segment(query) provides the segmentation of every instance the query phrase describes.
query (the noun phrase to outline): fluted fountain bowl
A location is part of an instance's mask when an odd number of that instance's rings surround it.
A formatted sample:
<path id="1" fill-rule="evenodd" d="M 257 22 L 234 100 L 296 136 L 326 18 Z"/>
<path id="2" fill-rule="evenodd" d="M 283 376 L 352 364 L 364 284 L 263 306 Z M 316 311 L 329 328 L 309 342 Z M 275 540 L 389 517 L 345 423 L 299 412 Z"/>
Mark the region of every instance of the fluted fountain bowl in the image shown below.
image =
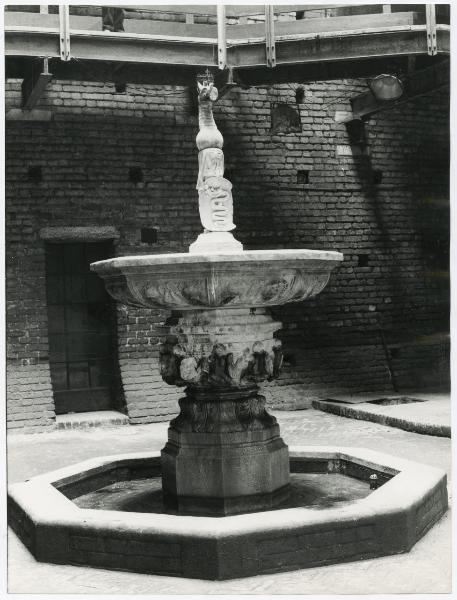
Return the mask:
<path id="1" fill-rule="evenodd" d="M 124 304 L 143 307 L 183 310 L 203 310 L 221 308 L 243 308 L 272 306 L 301 301 L 314 296 L 324 289 L 329 279 L 331 271 L 344 258 L 340 252 L 302 249 L 298 250 L 264 250 L 203 254 L 182 253 L 121 257 L 93 263 L 90 268 L 103 278 L 107 289 L 112 297 Z"/>

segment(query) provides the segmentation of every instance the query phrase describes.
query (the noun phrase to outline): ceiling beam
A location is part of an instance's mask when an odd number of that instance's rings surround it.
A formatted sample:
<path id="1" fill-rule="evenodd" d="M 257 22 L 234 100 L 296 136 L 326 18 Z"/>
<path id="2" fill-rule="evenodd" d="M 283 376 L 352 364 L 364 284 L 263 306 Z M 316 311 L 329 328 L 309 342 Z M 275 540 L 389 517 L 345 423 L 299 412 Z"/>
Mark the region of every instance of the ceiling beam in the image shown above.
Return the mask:
<path id="1" fill-rule="evenodd" d="M 427 53 L 425 24 L 416 24 L 417 16 L 416 12 L 399 12 L 340 17 L 304 19 L 275 23 L 274 41 L 276 50 L 276 65 L 323 61 L 358 60 L 370 57 L 401 55 L 421 55 Z M 200 67 L 218 66 L 218 43 L 216 26 L 137 20 L 125 20 L 125 32 L 103 32 L 101 19 L 91 17 L 71 16 L 69 24 L 71 43 L 71 58 L 82 60 L 99 60 L 132 63 L 145 63 L 185 65 Z M 61 57 L 60 48 L 61 33 L 57 15 L 50 14 L 5 12 L 5 56 Z M 252 67 L 265 65 L 265 25 L 227 26 L 227 65 L 235 67 Z M 437 53 L 449 53 L 449 25 L 437 25 Z"/>
<path id="2" fill-rule="evenodd" d="M 356 28 L 360 30 L 368 28 L 393 27 L 412 25 L 418 23 L 418 12 L 402 12 L 391 14 L 374 14 L 325 18 L 320 18 L 286 21 L 275 21 L 275 37 L 336 31 L 341 32 Z M 201 24 L 163 21 L 144 19 L 127 19 L 123 22 L 125 33 L 172 36 L 178 38 L 218 38 L 217 24 Z M 47 14 L 20 12 L 5 12 L 5 28 L 7 32 L 10 28 L 35 31 L 39 28 L 47 30 L 52 29 L 59 30 L 59 16 L 54 14 Z M 227 41 L 260 38 L 265 39 L 265 22 L 258 23 L 227 25 L 226 30 Z M 86 31 L 101 32 L 103 28 L 102 17 L 84 16 L 70 14 L 69 19 L 70 33 L 76 31 Z"/>
<path id="3" fill-rule="evenodd" d="M 350 15 L 352 11 L 357 14 L 364 9 L 368 12 L 390 12 L 386 9 L 391 5 L 373 4 L 340 4 L 274 4 L 273 9 L 275 14 L 303 12 L 324 11 L 331 11 L 337 14 L 342 13 Z M 128 12 L 165 13 L 172 14 L 189 14 L 209 16 L 215 16 L 217 11 L 217 2 L 215 0 L 214 4 L 192 5 L 191 4 L 179 5 L 158 4 L 152 5 L 123 5 L 122 7 Z M 239 17 L 260 16 L 264 14 L 264 6 L 260 4 L 249 5 L 243 4 L 228 4 L 226 7 L 226 13 L 228 17 L 235 18 Z"/>
<path id="4" fill-rule="evenodd" d="M 138 64 L 96 60 L 83 60 L 64 62 L 55 57 L 54 59 L 49 59 L 49 68 L 53 75 L 53 80 L 70 81 L 78 81 L 115 83 L 121 81 L 127 84 L 137 84 L 168 85 L 185 86 L 194 84 L 196 75 L 201 71 L 201 67 L 174 65 L 147 64 Z M 22 79 L 30 72 L 31 64 L 36 60 L 28 57 L 6 57 L 6 79 Z"/>
<path id="5" fill-rule="evenodd" d="M 210 16 L 216 15 L 217 11 L 217 1 L 213 4 L 193 5 L 190 4 L 186 5 L 125 5 L 121 7 L 128 11 L 137 12 L 160 13 L 190 14 Z M 321 5 L 279 4 L 274 6 L 274 10 L 275 14 L 294 12 L 344 8 L 349 5 L 339 4 Z M 226 13 L 228 17 L 253 16 L 259 16 L 264 14 L 264 8 L 262 4 L 249 5 L 242 4 L 238 5 L 226 5 Z"/>
<path id="6" fill-rule="evenodd" d="M 293 39 L 276 39 L 276 65 L 284 64 L 344 60 L 358 60 L 373 57 L 392 57 L 400 55 L 420 55 L 426 53 L 425 30 L 422 26 L 406 26 L 399 30 L 372 31 L 369 33 L 357 30 L 351 31 L 332 32 L 326 35 L 314 34 L 304 34 Z M 235 44 L 228 49 L 228 64 L 235 67 L 246 67 L 262 65 L 265 61 L 265 41 L 249 40 L 249 43 L 243 43 Z"/>
<path id="7" fill-rule="evenodd" d="M 233 82 L 242 86 L 261 86 L 295 82 L 303 84 L 307 82 L 320 80 L 373 77 L 390 69 L 407 72 L 408 57 L 400 56 L 385 58 L 372 58 L 358 61 L 340 60 L 329 62 L 300 63 L 291 65 L 279 65 L 274 69 L 268 68 L 265 64 L 259 67 L 232 69 Z M 141 64 L 93 60 L 83 60 L 64 62 L 56 58 L 49 61 L 49 68 L 55 80 L 96 81 L 114 82 L 122 81 L 128 84 L 174 85 L 181 86 L 194 85 L 196 75 L 201 71 L 201 67 L 179 65 Z M 29 74 L 36 59 L 29 57 L 15 57 L 7 56 L 5 63 L 6 78 L 11 79 L 22 79 Z M 442 57 L 430 57 L 426 54 L 416 58 L 416 69 L 423 69 L 444 59 Z M 217 78 L 217 86 L 221 88 L 227 83 L 231 83 L 228 70 L 220 71 L 218 69 L 214 71 Z"/>

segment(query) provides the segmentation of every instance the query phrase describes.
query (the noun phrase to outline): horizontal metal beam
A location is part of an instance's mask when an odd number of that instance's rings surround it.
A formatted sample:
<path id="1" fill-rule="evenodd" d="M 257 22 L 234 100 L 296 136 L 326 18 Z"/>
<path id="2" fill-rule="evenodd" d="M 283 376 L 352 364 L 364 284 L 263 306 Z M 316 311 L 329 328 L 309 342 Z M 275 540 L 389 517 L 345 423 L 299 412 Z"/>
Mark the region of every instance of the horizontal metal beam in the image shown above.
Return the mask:
<path id="1" fill-rule="evenodd" d="M 118 82 L 137 84 L 192 86 L 201 67 L 184 65 L 137 63 L 126 63 L 92 60 L 83 60 L 63 62 L 56 58 L 49 61 L 49 68 L 55 80 L 64 80 Z M 408 56 L 386 57 L 377 57 L 358 61 L 350 60 L 341 60 L 330 62 L 317 62 L 280 65 L 273 69 L 263 66 L 236 69 L 234 80 L 250 86 L 295 82 L 305 83 L 311 81 L 334 79 L 361 78 L 373 77 L 390 69 L 406 71 L 408 62 Z M 7 78 L 21 79 L 27 75 L 37 60 L 31 57 L 6 57 L 5 66 Z M 423 69 L 444 59 L 440 56 L 432 58 L 425 54 L 416 58 L 416 69 Z M 226 82 L 226 72 L 219 71 L 222 80 L 216 84 L 222 87 Z"/>
<path id="2" fill-rule="evenodd" d="M 195 5 L 125 5 L 121 7 L 129 11 L 147 12 L 151 13 L 158 12 L 174 14 L 194 14 L 199 15 L 212 16 L 217 14 L 217 2 L 213 4 Z M 300 11 L 318 10 L 324 10 L 330 8 L 341 8 L 351 6 L 342 4 L 332 5 L 311 5 L 279 4 L 273 6 L 275 14 L 277 14 Z M 226 5 L 226 13 L 228 17 L 250 16 L 263 15 L 265 10 L 261 4 L 251 5 L 239 4 L 241 5 Z M 361 5 L 353 5 L 358 7 Z"/>
<path id="3" fill-rule="evenodd" d="M 276 41 L 276 65 L 322 61 L 347 60 L 357 60 L 366 58 L 418 54 L 423 54 L 427 52 L 425 35 L 425 26 L 412 26 L 395 30 L 380 31 L 368 33 L 359 31 L 345 32 L 340 35 L 308 35 L 289 40 L 280 39 L 279 35 Z M 228 49 L 228 64 L 237 67 L 257 66 L 263 64 L 265 53 L 263 42 L 257 41 L 247 44 L 239 44 Z"/>
<path id="4" fill-rule="evenodd" d="M 377 14 L 369 15 L 359 15 L 355 18 L 346 16 L 340 17 L 306 19 L 294 21 L 278 21 L 274 22 L 275 36 L 281 36 L 311 34 L 319 34 L 332 31 L 337 32 L 354 29 L 355 25 L 359 30 L 376 27 L 392 27 L 400 25 L 413 25 L 417 20 L 417 13 L 411 12 L 400 12 L 390 15 Z M 124 24 L 125 34 L 166 35 L 177 38 L 192 38 L 197 39 L 218 37 L 218 29 L 216 25 L 159 21 L 144 19 L 125 19 Z M 5 27 L 7 31 L 18 28 L 34 30 L 38 27 L 46 30 L 59 28 L 59 15 L 18 12 L 5 12 Z M 244 40 L 257 38 L 265 39 L 265 23 L 239 25 L 230 25 L 226 27 L 226 36 L 228 41 Z M 102 18 L 70 15 L 69 20 L 70 32 L 79 31 L 102 31 Z"/>
<path id="5" fill-rule="evenodd" d="M 124 63 L 120 66 L 117 62 L 92 60 L 83 60 L 63 62 L 56 58 L 49 61 L 49 67 L 53 74 L 53 80 L 72 81 L 87 81 L 116 83 L 122 81 L 127 84 L 145 84 L 186 86 L 194 84 L 196 75 L 201 71 L 201 67 L 180 65 L 165 65 L 145 63 Z M 36 59 L 28 57 L 7 57 L 5 63 L 6 78 L 19 79 L 29 72 L 31 65 Z"/>
<path id="6" fill-rule="evenodd" d="M 306 34 L 322 35 L 331 32 L 343 35 L 345 31 L 351 31 L 355 30 L 361 31 L 382 28 L 386 29 L 417 24 L 419 20 L 417 13 L 413 12 L 399 12 L 392 14 L 375 14 L 352 16 L 344 16 L 328 18 L 316 18 L 291 21 L 275 21 L 274 25 L 275 37 L 279 38 L 292 35 L 299 36 Z M 227 38 L 233 43 L 247 39 L 253 40 L 265 37 L 265 24 L 234 25 L 227 28 Z"/>
<path id="7" fill-rule="evenodd" d="M 179 64 L 201 66 L 218 66 L 217 40 L 205 39 L 198 40 L 181 38 L 179 40 L 165 36 L 154 36 L 120 33 L 77 32 L 71 35 L 72 57 L 79 59 L 148 63 Z M 367 58 L 377 56 L 387 56 L 420 54 L 427 53 L 424 26 L 415 26 L 405 30 L 387 31 L 368 34 L 358 31 L 342 36 L 337 35 L 319 36 L 309 34 L 298 39 L 286 40 L 279 38 L 276 42 L 276 64 L 291 64 L 299 62 L 328 61 Z M 59 33 L 53 30 L 25 31 L 5 29 L 5 56 L 60 57 Z M 265 64 L 265 40 L 253 43 L 236 45 L 228 48 L 227 62 L 229 66 L 245 67 Z M 449 31 L 438 31 L 438 52 L 449 52 Z"/>
<path id="8" fill-rule="evenodd" d="M 213 4 L 195 5 L 137 5 L 125 5 L 121 6 L 128 11 L 154 13 L 154 12 L 174 14 L 191 14 L 209 16 L 214 16 L 217 12 L 217 2 Z M 273 8 L 274 13 L 277 14 L 314 11 L 319 10 L 326 11 L 334 9 L 342 9 L 346 10 L 354 8 L 360 11 L 364 6 L 369 10 L 373 10 L 373 4 L 308 4 L 304 5 L 300 4 L 275 4 Z M 238 4 L 240 5 L 233 4 L 225 6 L 227 16 L 233 18 L 244 16 L 259 16 L 264 14 L 263 6 L 259 4 L 252 5 Z M 382 5 L 375 5 L 375 9 L 382 13 Z"/>
<path id="9" fill-rule="evenodd" d="M 164 37 L 155 39 L 147 36 L 119 34 L 112 33 L 107 37 L 103 35 L 98 36 L 79 34 L 72 34 L 72 56 L 82 59 L 112 60 L 124 62 L 130 62 L 214 66 L 218 65 L 218 51 L 217 40 L 198 41 L 182 39 L 178 42 L 172 39 L 168 40 Z"/>
<path id="10" fill-rule="evenodd" d="M 319 80 L 373 77 L 390 69 L 406 71 L 408 56 L 400 56 L 392 58 L 375 58 L 358 61 L 345 60 L 323 63 L 318 62 L 287 65 L 278 65 L 274 70 L 263 65 L 259 67 L 236 69 L 236 77 L 246 86 L 260 86 L 294 82 L 304 83 Z M 64 62 L 54 58 L 49 64 L 55 80 L 116 82 L 120 80 L 128 84 L 140 84 L 192 86 L 201 67 L 178 65 L 141 64 L 127 63 L 120 67 L 118 63 L 105 61 L 83 60 Z M 35 60 L 29 57 L 6 57 L 6 78 L 20 79 L 30 71 L 30 66 Z M 441 57 L 430 57 L 425 54 L 416 58 L 417 68 L 422 69 L 443 60 Z M 224 82 L 218 82 L 222 88 Z"/>
<path id="11" fill-rule="evenodd" d="M 415 25 L 416 19 L 414 11 L 346 17 L 317 18 L 286 22 L 275 21 L 276 65 L 314 62 L 318 61 L 357 60 L 365 58 L 401 55 L 421 55 L 427 53 L 427 31 L 425 25 Z M 179 23 L 162 23 L 145 20 L 125 20 L 126 32 L 115 33 L 102 32 L 100 18 L 70 16 L 71 57 L 81 60 L 96 60 L 132 63 L 201 66 L 211 67 L 219 65 L 216 26 Z M 61 39 L 57 15 L 5 12 L 5 56 L 61 57 L 60 47 Z M 252 67 L 265 65 L 265 24 L 227 27 L 227 66 L 240 67 Z M 436 25 L 437 53 L 450 53 L 449 25 Z M 242 39 L 233 38 L 238 34 L 243 34 Z"/>
<path id="12" fill-rule="evenodd" d="M 213 25 L 163 21 L 143 19 L 124 19 L 124 26 L 125 33 L 153 35 L 166 35 L 178 38 L 217 38 L 217 26 Z M 18 12 L 5 12 L 5 30 L 16 28 L 30 29 L 38 27 L 44 29 L 52 29 L 57 30 L 59 26 L 59 15 Z M 70 25 L 70 31 L 86 31 L 101 32 L 103 28 L 103 21 L 101 17 L 70 15 L 69 19 Z"/>
<path id="13" fill-rule="evenodd" d="M 304 63 L 284 64 L 277 65 L 275 69 L 269 69 L 265 67 L 257 67 L 237 68 L 236 73 L 243 82 L 252 86 L 296 82 L 302 84 L 314 81 L 345 79 L 370 78 L 392 70 L 406 72 L 408 63 L 408 56 L 400 55 L 393 57 L 374 57 L 355 61 L 351 59 L 322 62 L 317 61 Z M 426 54 L 416 56 L 416 69 L 423 69 L 448 59 L 444 56 L 430 57 Z"/>
<path id="14" fill-rule="evenodd" d="M 166 38 L 166 36 L 146 36 L 133 34 L 113 33 L 108 34 L 89 32 L 73 32 L 71 36 L 71 52 L 72 58 L 81 59 L 123 62 L 174 64 L 205 66 L 217 66 L 217 40 L 187 41 L 183 38 L 179 40 Z M 59 35 L 56 31 L 22 32 L 5 31 L 5 52 L 6 56 L 60 57 Z"/>
<path id="15" fill-rule="evenodd" d="M 60 58 L 60 44 L 59 33 L 54 30 L 49 33 L 41 31 L 35 31 L 5 30 L 4 35 L 5 44 L 4 45 L 5 56 L 42 57 L 56 57 Z"/>

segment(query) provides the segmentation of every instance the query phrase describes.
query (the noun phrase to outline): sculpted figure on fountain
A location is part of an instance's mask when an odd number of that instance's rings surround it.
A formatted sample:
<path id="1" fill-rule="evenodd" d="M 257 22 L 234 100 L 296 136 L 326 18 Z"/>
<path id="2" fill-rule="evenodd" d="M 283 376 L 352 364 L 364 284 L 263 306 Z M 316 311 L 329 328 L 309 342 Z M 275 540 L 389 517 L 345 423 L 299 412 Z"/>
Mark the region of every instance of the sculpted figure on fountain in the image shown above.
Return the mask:
<path id="1" fill-rule="evenodd" d="M 196 138 L 198 153 L 199 170 L 196 188 L 199 195 L 199 213 L 204 232 L 188 250 L 192 253 L 220 250 L 238 251 L 242 249 L 242 245 L 234 239 L 229 232 L 236 227 L 233 221 L 232 183 L 223 177 L 224 171 L 223 137 L 214 120 L 212 108 L 213 103 L 217 100 L 218 92 L 214 86 L 211 73 L 207 70 L 205 74 L 198 78 L 197 82 L 199 113 L 199 131 Z"/>
<path id="2" fill-rule="evenodd" d="M 199 189 L 199 209 L 200 217 L 203 227 L 209 231 L 229 231 L 235 228 L 233 221 L 233 201 L 231 191 L 232 185 L 226 178 L 215 176 L 211 176 L 204 179 L 202 186 Z"/>

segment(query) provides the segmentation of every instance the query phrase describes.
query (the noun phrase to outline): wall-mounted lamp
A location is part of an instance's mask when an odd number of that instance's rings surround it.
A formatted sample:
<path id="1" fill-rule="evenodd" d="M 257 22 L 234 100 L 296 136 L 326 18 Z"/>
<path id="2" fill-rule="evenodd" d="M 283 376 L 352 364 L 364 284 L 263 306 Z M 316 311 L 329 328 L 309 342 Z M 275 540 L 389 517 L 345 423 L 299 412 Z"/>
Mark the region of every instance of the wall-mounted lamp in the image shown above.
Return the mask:
<path id="1" fill-rule="evenodd" d="M 377 100 L 382 100 L 387 101 L 399 99 L 403 94 L 403 84 L 396 76 L 388 74 L 381 74 L 369 81 L 368 84 L 372 92 Z"/>

